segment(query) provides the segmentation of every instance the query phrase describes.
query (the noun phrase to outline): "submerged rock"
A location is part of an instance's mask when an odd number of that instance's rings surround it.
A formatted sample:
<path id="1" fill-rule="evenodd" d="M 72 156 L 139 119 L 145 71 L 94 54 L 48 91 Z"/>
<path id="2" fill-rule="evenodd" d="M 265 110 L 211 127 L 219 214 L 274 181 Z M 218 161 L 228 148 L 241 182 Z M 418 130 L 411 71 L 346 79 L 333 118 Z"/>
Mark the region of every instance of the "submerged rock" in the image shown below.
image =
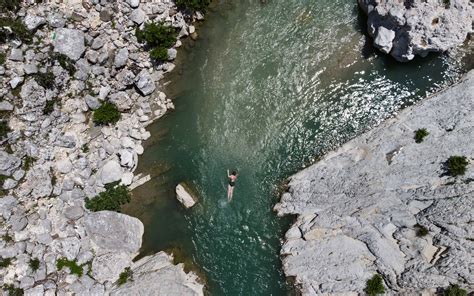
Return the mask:
<path id="1" fill-rule="evenodd" d="M 472 23 L 474 19 L 474 9 L 468 0 L 432 1 L 413 0 L 409 1 L 392 1 L 358 0 L 359 4 L 368 16 L 368 32 L 374 39 L 374 45 L 383 52 L 391 54 L 396 59 L 401 62 L 412 60 L 416 55 L 425 56 L 430 52 L 443 52 L 464 42 L 472 30 Z"/>
<path id="2" fill-rule="evenodd" d="M 297 284 L 305 295 L 348 293 L 362 293 L 367 280 L 375 273 L 382 273 L 390 293 L 401 294 L 412 294 L 435 289 L 453 283 L 468 287 L 474 285 L 474 260 L 471 249 L 472 228 L 469 224 L 474 202 L 474 166 L 470 163 L 465 175 L 455 178 L 444 175 L 444 163 L 451 155 L 462 155 L 472 160 L 474 156 L 474 71 L 470 71 L 461 83 L 417 105 L 402 111 L 397 117 L 386 121 L 378 127 L 354 139 L 335 151 L 327 154 L 322 160 L 291 177 L 288 192 L 283 194 L 280 203 L 274 206 L 279 215 L 294 214 L 299 215 L 297 221 L 288 232 L 281 252 L 285 275 L 294 277 Z M 414 131 L 425 127 L 429 134 L 422 143 L 415 143 Z M 427 235 L 423 236 L 419 234 L 420 227 L 425 227 Z"/>
<path id="3" fill-rule="evenodd" d="M 178 200 L 185 208 L 189 208 L 193 207 L 196 203 L 197 202 L 197 198 L 191 194 L 191 189 L 183 182 L 176 186 L 176 196 Z"/>

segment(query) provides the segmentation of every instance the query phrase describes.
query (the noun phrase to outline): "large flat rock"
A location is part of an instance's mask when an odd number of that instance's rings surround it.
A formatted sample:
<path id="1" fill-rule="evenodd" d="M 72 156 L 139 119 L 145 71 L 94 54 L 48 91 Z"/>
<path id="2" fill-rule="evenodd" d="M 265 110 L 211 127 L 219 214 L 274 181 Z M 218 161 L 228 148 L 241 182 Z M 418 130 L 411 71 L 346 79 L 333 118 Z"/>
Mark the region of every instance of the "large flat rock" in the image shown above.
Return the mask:
<path id="1" fill-rule="evenodd" d="M 274 206 L 279 215 L 298 214 L 298 220 L 288 232 L 282 249 L 283 265 L 286 275 L 294 276 L 304 295 L 314 295 L 324 293 L 361 293 L 366 281 L 377 271 L 383 275 L 389 291 L 410 293 L 433 289 L 455 283 L 465 287 L 474 285 L 473 232 L 469 223 L 474 217 L 474 160 L 474 71 L 470 71 L 462 82 L 401 112 L 397 117 L 388 120 L 376 128 L 354 139 L 335 151 L 327 154 L 322 160 L 291 177 L 288 192 L 283 194 L 280 203 Z M 464 176 L 450 177 L 445 174 L 444 163 L 451 155 L 464 155 L 471 161 Z M 430 134 L 418 145 L 414 140 L 414 131 L 420 128 L 426 128 Z M 422 237 L 415 236 L 419 224 L 429 229 L 429 235 Z"/>
<path id="2" fill-rule="evenodd" d="M 96 246 L 103 250 L 116 252 L 121 251 L 127 252 L 133 254 L 137 253 L 141 245 L 144 228 L 140 220 L 123 214 L 109 211 L 102 211 L 88 214 L 84 219 L 84 225 L 87 233 Z"/>
<path id="3" fill-rule="evenodd" d="M 171 256 L 163 252 L 160 252 L 154 255 L 145 257 L 136 262 L 132 265 L 133 279 L 120 286 L 116 285 L 112 290 L 110 295 L 136 295 L 165 296 L 169 295 L 196 296 L 204 295 L 203 292 L 204 285 L 198 282 L 198 277 L 193 272 L 185 273 L 182 264 L 174 265 Z"/>
<path id="4" fill-rule="evenodd" d="M 385 1 L 369 0 L 357 0 L 368 16 L 368 32 L 374 39 L 374 45 L 382 51 L 391 55 L 399 61 L 408 61 L 413 59 L 416 55 L 425 56 L 430 52 L 443 52 L 455 46 L 461 45 L 466 39 L 471 31 L 474 18 L 474 10 L 469 0 L 431 1 L 418 0 L 400 1 L 389 0 Z"/>
<path id="5" fill-rule="evenodd" d="M 84 34 L 82 31 L 75 29 L 60 28 L 55 30 L 56 36 L 54 42 L 54 50 L 67 56 L 75 61 L 81 57 L 85 50 L 84 38 Z"/>

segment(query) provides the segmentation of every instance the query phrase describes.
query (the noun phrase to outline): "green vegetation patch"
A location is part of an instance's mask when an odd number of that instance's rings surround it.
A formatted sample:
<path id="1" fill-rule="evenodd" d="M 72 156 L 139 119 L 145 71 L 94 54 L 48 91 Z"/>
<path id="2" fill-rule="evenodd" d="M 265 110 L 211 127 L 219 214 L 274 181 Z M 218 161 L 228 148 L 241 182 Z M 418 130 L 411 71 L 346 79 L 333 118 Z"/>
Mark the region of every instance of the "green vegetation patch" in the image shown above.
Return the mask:
<path id="1" fill-rule="evenodd" d="M 7 233 L 2 236 L 2 240 L 7 243 L 13 242 L 13 238 Z"/>
<path id="2" fill-rule="evenodd" d="M 166 25 L 162 22 L 151 22 L 145 24 L 143 30 L 137 27 L 135 33 L 137 40 L 141 43 L 145 43 L 147 48 L 151 50 L 150 52 L 150 56 L 157 61 L 160 62 L 166 61 L 168 58 L 167 49 L 173 46 L 176 42 L 177 34 L 176 29 Z"/>
<path id="3" fill-rule="evenodd" d="M 26 155 L 23 160 L 23 164 L 22 168 L 24 171 L 28 171 L 32 166 L 36 159 L 30 156 Z"/>
<path id="4" fill-rule="evenodd" d="M 130 267 L 126 267 L 124 271 L 119 275 L 118 284 L 120 286 L 124 284 L 130 280 L 133 280 L 133 273 Z"/>
<path id="5" fill-rule="evenodd" d="M 0 17 L 0 44 L 5 43 L 9 40 L 16 39 L 20 40 L 25 43 L 31 43 L 33 37 L 33 33 L 29 30 L 26 27 L 20 19 L 16 19 L 8 17 Z"/>
<path id="6" fill-rule="evenodd" d="M 418 237 L 422 237 L 427 235 L 429 232 L 427 228 L 419 224 L 416 224 L 415 226 L 416 230 L 416 234 Z"/>
<path id="7" fill-rule="evenodd" d="M 98 195 L 91 199 L 87 198 L 85 200 L 85 204 L 86 208 L 94 212 L 106 210 L 120 212 L 121 206 L 126 203 L 130 202 L 130 194 L 127 186 L 123 185 L 118 185 L 120 181 L 118 181 L 105 185 L 106 191 L 102 192 Z"/>
<path id="8" fill-rule="evenodd" d="M 121 118 L 121 114 L 115 105 L 109 102 L 104 102 L 98 109 L 94 111 L 93 116 L 93 122 L 99 125 L 106 125 L 111 123 L 115 123 Z"/>
<path id="9" fill-rule="evenodd" d="M 467 157 L 463 156 L 452 156 L 447 160 L 446 165 L 446 167 L 449 175 L 454 176 L 463 175 L 465 174 L 468 163 Z"/>
<path id="10" fill-rule="evenodd" d="M 367 281 L 366 287 L 364 290 L 369 296 L 373 296 L 385 293 L 384 282 L 383 284 L 383 279 L 379 274 L 375 274 L 372 278 Z"/>
<path id="11" fill-rule="evenodd" d="M 7 135 L 11 130 L 6 120 L 0 120 L 0 140 L 6 137 Z"/>
<path id="12" fill-rule="evenodd" d="M 443 295 L 446 296 L 465 296 L 467 295 L 467 291 L 463 289 L 462 289 L 457 285 L 451 285 L 445 289 Z"/>
<path id="13" fill-rule="evenodd" d="M 3 290 L 6 291 L 8 296 L 23 296 L 24 294 L 24 290 L 20 288 L 13 286 L 15 285 L 10 284 L 7 284 L 3 285 Z"/>
<path id="14" fill-rule="evenodd" d="M 421 143 L 424 139 L 425 137 L 429 135 L 429 132 L 424 128 L 423 128 L 415 131 L 415 135 L 414 138 L 416 143 Z"/>
<path id="15" fill-rule="evenodd" d="M 15 12 L 20 8 L 21 0 L 0 0 L 0 11 L 8 11 Z"/>
<path id="16" fill-rule="evenodd" d="M 76 70 L 75 63 L 74 61 L 67 56 L 63 54 L 59 53 L 55 53 L 53 54 L 52 54 L 51 58 L 53 61 L 57 61 L 60 66 L 68 72 L 70 76 L 73 76 Z"/>
<path id="17" fill-rule="evenodd" d="M 83 144 L 81 148 L 81 150 L 83 153 L 87 153 L 89 152 L 89 148 L 87 143 L 85 144 Z"/>
<path id="18" fill-rule="evenodd" d="M 78 265 L 76 261 L 72 261 L 67 259 L 68 258 L 61 258 L 57 260 L 57 264 L 56 265 L 58 269 L 58 270 L 62 270 L 64 267 L 68 267 L 70 270 L 71 274 L 75 274 L 79 276 L 80 278 L 83 274 L 83 267 Z"/>
<path id="19" fill-rule="evenodd" d="M 32 257 L 29 262 L 29 266 L 33 271 L 37 271 L 39 269 L 40 263 L 39 259 L 35 258 L 33 259 Z"/>
<path id="20" fill-rule="evenodd" d="M 4 64 L 6 61 L 6 56 L 4 52 L 0 52 L 0 66 Z"/>
<path id="21" fill-rule="evenodd" d="M 45 107 L 43 109 L 43 113 L 44 115 L 48 115 L 52 113 L 54 111 L 54 107 L 57 102 L 57 100 L 53 99 L 54 100 L 50 100 L 46 101 Z"/>
<path id="22" fill-rule="evenodd" d="M 209 6 L 210 1 L 208 0 L 176 0 L 176 4 L 178 8 L 183 9 L 188 9 L 194 11 L 198 10 L 199 11 L 206 11 L 208 4 Z"/>
<path id="23" fill-rule="evenodd" d="M 53 73 L 51 72 L 47 72 L 45 73 L 37 73 L 33 75 L 34 78 L 39 85 L 46 89 L 53 89 L 55 86 L 55 77 Z"/>
<path id="24" fill-rule="evenodd" d="M 11 258 L 0 258 L 0 268 L 4 268 L 8 267 L 11 263 L 12 259 L 11 261 Z"/>

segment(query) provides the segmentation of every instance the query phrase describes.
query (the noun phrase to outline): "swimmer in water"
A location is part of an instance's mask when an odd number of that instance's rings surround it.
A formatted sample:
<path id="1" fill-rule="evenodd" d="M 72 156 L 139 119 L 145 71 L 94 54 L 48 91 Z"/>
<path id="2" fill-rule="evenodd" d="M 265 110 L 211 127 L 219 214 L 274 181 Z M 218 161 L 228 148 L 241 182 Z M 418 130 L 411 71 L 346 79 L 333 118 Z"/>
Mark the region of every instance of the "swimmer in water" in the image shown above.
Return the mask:
<path id="1" fill-rule="evenodd" d="M 227 170 L 228 182 L 228 192 L 227 197 L 229 202 L 232 200 L 234 187 L 237 179 L 238 174 L 234 171 L 231 172 L 231 174 L 229 174 L 229 170 Z"/>

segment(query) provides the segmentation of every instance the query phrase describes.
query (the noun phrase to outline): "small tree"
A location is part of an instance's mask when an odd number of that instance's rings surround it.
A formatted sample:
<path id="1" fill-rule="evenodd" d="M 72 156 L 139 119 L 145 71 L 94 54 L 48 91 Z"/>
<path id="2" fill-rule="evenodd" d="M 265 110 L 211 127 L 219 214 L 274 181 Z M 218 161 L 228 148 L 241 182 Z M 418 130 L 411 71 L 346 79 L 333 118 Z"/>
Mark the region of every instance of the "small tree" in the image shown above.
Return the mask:
<path id="1" fill-rule="evenodd" d="M 33 36 L 32 32 L 28 30 L 20 18 L 16 19 L 8 17 L 0 17 L 0 44 L 4 43 L 8 40 L 16 39 L 20 40 L 25 43 L 31 43 Z"/>
<path id="2" fill-rule="evenodd" d="M 425 137 L 429 135 L 429 132 L 424 128 L 423 128 L 415 131 L 415 135 L 414 138 L 416 143 L 421 143 L 424 139 Z"/>
<path id="3" fill-rule="evenodd" d="M 0 268 L 4 268 L 8 267 L 11 263 L 12 259 L 11 261 L 11 258 L 0 258 Z"/>
<path id="4" fill-rule="evenodd" d="M 7 135 L 11 130 L 8 125 L 7 121 L 3 120 L 0 120 L 0 140 L 7 136 Z"/>
<path id="5" fill-rule="evenodd" d="M 158 61 L 166 61 L 168 58 L 167 49 L 173 46 L 176 42 L 177 34 L 176 30 L 172 27 L 166 25 L 162 22 L 156 23 L 157 22 L 145 23 L 143 30 L 142 30 L 137 27 L 135 33 L 137 40 L 141 43 L 145 43 L 148 48 L 151 49 L 150 53 L 150 57 Z"/>
<path id="6" fill-rule="evenodd" d="M 116 123 L 121 117 L 121 113 L 120 113 L 115 105 L 109 102 L 104 102 L 98 109 L 94 111 L 93 118 L 93 120 L 96 124 L 101 125 L 106 125 L 112 123 Z"/>
<path id="7" fill-rule="evenodd" d="M 447 160 L 446 164 L 447 170 L 449 175 L 454 176 L 463 175 L 465 174 L 468 163 L 468 159 L 464 156 L 452 156 Z"/>
<path id="8" fill-rule="evenodd" d="M 119 286 L 125 284 L 128 280 L 132 280 L 133 276 L 133 273 L 130 267 L 126 267 L 124 271 L 121 274 L 120 272 L 118 283 Z"/>
<path id="9" fill-rule="evenodd" d="M 45 73 L 38 73 L 34 74 L 34 78 L 39 85 L 46 89 L 53 89 L 55 86 L 55 77 L 53 73 L 51 72 L 47 72 Z"/>
<path id="10" fill-rule="evenodd" d="M 94 212 L 106 210 L 120 212 L 121 206 L 126 203 L 130 202 L 130 196 L 128 188 L 124 185 L 118 185 L 119 182 L 116 182 L 105 185 L 106 191 L 101 193 L 92 199 L 86 198 L 85 203 L 86 208 Z"/>
<path id="11" fill-rule="evenodd" d="M 462 289 L 457 285 L 451 285 L 445 289 L 443 294 L 445 295 L 443 296 L 466 296 L 467 294 L 466 290 Z"/>
<path id="12" fill-rule="evenodd" d="M 384 285 L 383 283 L 383 279 L 379 274 L 375 274 L 372 278 L 367 281 L 367 284 L 365 289 L 363 290 L 370 296 L 374 296 L 376 295 L 385 293 Z"/>
<path id="13" fill-rule="evenodd" d="M 34 271 L 37 271 L 39 269 L 40 263 L 39 259 L 36 258 L 32 259 L 34 258 L 30 259 L 29 264 L 30 268 Z"/>
<path id="14" fill-rule="evenodd" d="M 68 267 L 71 273 L 71 274 L 75 274 L 79 276 L 80 278 L 83 274 L 83 267 L 78 265 L 76 261 L 72 261 L 67 259 L 68 258 L 60 258 L 59 260 L 58 258 L 56 265 L 58 269 L 59 270 L 60 270 L 65 267 Z"/>
<path id="15" fill-rule="evenodd" d="M 193 11 L 199 10 L 200 11 L 206 11 L 208 4 L 209 6 L 210 1 L 208 0 L 176 0 L 176 4 L 178 8 L 183 9 L 189 9 Z"/>
<path id="16" fill-rule="evenodd" d="M 428 229 L 423 226 L 419 224 L 416 224 L 415 226 L 416 230 L 416 234 L 418 237 L 422 237 L 427 235 L 429 233 Z"/>

